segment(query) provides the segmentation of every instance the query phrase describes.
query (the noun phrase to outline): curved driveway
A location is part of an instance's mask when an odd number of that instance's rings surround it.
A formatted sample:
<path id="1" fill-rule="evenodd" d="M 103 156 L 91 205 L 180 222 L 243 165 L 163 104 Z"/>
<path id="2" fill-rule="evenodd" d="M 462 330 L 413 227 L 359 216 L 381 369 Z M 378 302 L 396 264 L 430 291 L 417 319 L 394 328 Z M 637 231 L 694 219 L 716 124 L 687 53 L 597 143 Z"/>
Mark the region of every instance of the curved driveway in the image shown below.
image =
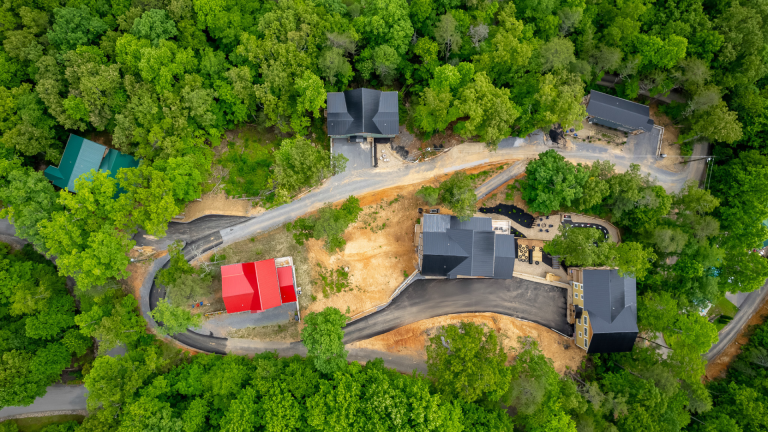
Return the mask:
<path id="1" fill-rule="evenodd" d="M 398 296 L 383 309 L 348 324 L 345 328 L 345 344 L 371 338 L 421 320 L 452 314 L 486 312 L 495 313 L 533 322 L 568 336 L 572 336 L 573 328 L 567 322 L 567 289 L 514 277 L 510 279 L 422 279 L 414 281 Z"/>
<path id="2" fill-rule="evenodd" d="M 186 224 L 171 222 L 166 237 L 158 239 L 139 233 L 134 238 L 139 246 L 151 246 L 161 250 L 176 239 L 186 242 L 185 254 L 189 259 L 195 253 L 230 244 L 291 221 L 317 209 L 327 202 L 335 202 L 352 195 L 358 195 L 389 187 L 417 183 L 444 174 L 488 163 L 536 157 L 540 152 L 548 150 L 539 133 L 525 138 L 507 138 L 500 143 L 497 152 L 488 152 L 483 144 L 476 143 L 461 145 L 428 162 L 344 173 L 329 180 L 326 184 L 296 201 L 268 211 L 252 218 L 221 216 L 207 216 Z M 702 180 L 704 163 L 690 164 L 682 173 L 673 173 L 656 167 L 648 155 L 630 155 L 599 145 L 576 142 L 572 150 L 558 152 L 573 162 L 589 162 L 600 159 L 612 161 L 620 171 L 628 169 L 631 163 L 641 163 L 643 171 L 651 174 L 662 185 L 670 191 L 679 191 L 687 179 Z M 247 340 L 215 338 L 188 331 L 174 337 L 181 343 L 205 352 L 245 354 L 267 351 L 277 351 L 281 356 L 306 353 L 302 344 L 261 343 Z M 349 359 L 363 361 L 378 357 L 384 358 L 386 365 L 404 372 L 415 370 L 426 373 L 425 365 L 406 356 L 364 349 L 350 349 Z M 151 328 L 157 325 L 149 314 L 159 295 L 152 293 L 155 273 L 169 260 L 167 256 L 154 261 L 143 282 L 139 302 L 141 311 Z M 393 308 L 380 315 L 365 317 L 371 325 L 379 325 L 378 330 L 371 326 L 371 334 L 402 320 L 402 314 L 395 313 Z M 84 397 L 58 394 L 69 389 L 54 386 L 49 388 L 49 397 L 59 405 L 71 402 L 79 408 L 84 407 Z M 25 412 L 51 411 L 47 402 L 41 402 L 42 397 L 30 407 L 20 408 Z M 364 338 L 363 324 L 351 323 L 349 329 L 350 337 Z M 490 180 L 502 184 L 510 179 L 509 175 L 517 171 L 517 167 L 508 170 Z M 708 154 L 705 146 L 697 145 L 694 149 L 695 157 Z M 441 314 L 450 313 L 451 302 L 443 299 Z M 417 308 L 412 310 L 424 316 L 428 308 Z M 84 387 L 72 387 L 73 391 L 84 393 Z M 542 322 L 542 325 L 556 328 L 558 324 Z M 413 308 L 415 303 L 409 299 L 409 307 Z M 466 300 L 457 302 L 466 307 Z M 516 317 L 523 318 L 527 315 L 521 313 Z M 11 408 L 4 408 L 2 414 L 6 413 Z"/>
<path id="3" fill-rule="evenodd" d="M 185 255 L 190 259 L 197 253 L 228 245 L 284 224 L 319 208 L 325 203 L 339 201 L 351 195 L 359 195 L 381 189 L 425 181 L 436 176 L 480 165 L 514 159 L 531 158 L 548 149 L 539 135 L 533 135 L 527 139 L 509 138 L 503 140 L 496 152 L 488 152 L 484 144 L 478 143 L 465 144 L 454 148 L 440 156 L 427 162 L 343 173 L 330 179 L 322 186 L 297 200 L 248 219 L 221 216 L 216 219 L 216 223 L 225 225 L 231 221 L 233 226 L 225 227 L 219 231 L 205 232 L 213 227 L 203 219 L 185 224 L 184 229 L 169 228 L 169 232 L 179 233 L 175 239 L 186 240 Z M 558 152 L 573 162 L 588 162 L 600 159 L 610 159 L 619 170 L 627 170 L 631 163 L 643 163 L 642 170 L 649 173 L 669 190 L 678 191 L 689 178 L 699 180 L 704 171 L 695 165 L 689 165 L 683 172 L 673 173 L 656 167 L 650 157 L 644 154 L 630 155 L 604 146 L 577 142 L 572 150 Z M 174 336 L 179 342 L 201 351 L 223 353 L 233 351 L 235 341 L 231 339 L 217 338 L 192 332 Z M 155 261 L 146 276 L 141 291 L 140 307 L 150 326 L 157 325 L 148 313 L 163 294 L 154 289 L 153 282 L 156 271 L 167 262 L 167 257 Z M 381 327 L 371 327 L 371 333 L 382 334 L 381 328 L 390 328 L 393 322 L 406 322 L 393 313 L 389 313 L 364 318 L 370 320 L 380 320 Z M 440 313 L 432 316 L 443 315 L 468 310 L 463 300 L 459 300 L 451 306 L 450 302 L 444 304 Z M 515 169 L 509 169 L 488 181 L 501 184 L 515 176 L 520 165 L 516 164 Z M 296 347 L 275 346 L 273 350 L 290 355 L 295 352 Z M 482 306 L 485 312 L 495 311 L 492 300 Z M 253 352 L 273 349 L 254 343 Z M 694 152 L 703 154 L 707 151 L 706 147 L 698 145 Z M 535 314 L 519 314 L 524 319 L 535 318 Z M 551 322 L 547 327 L 558 328 L 558 323 Z M 347 330 L 353 331 L 363 324 L 357 324 Z M 248 352 L 243 346 L 238 346 L 239 352 Z M 467 298 L 475 294 L 457 293 Z M 569 330 L 563 329 L 561 333 L 570 334 Z M 137 238 L 137 244 L 141 244 L 144 240 Z M 475 306 L 473 312 L 482 311 Z"/>

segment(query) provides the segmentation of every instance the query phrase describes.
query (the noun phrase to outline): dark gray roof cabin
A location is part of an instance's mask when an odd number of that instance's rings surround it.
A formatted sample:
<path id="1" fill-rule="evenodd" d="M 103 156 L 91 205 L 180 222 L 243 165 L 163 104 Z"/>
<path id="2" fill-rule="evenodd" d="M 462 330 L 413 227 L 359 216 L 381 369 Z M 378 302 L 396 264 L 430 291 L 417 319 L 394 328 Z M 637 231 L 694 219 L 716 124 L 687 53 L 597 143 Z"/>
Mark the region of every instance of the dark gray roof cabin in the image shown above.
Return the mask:
<path id="1" fill-rule="evenodd" d="M 462 276 L 485 277 L 501 279 L 508 279 L 512 277 L 516 255 L 515 240 L 514 236 L 503 234 L 497 234 L 493 231 L 491 219 L 479 217 L 462 222 L 454 216 L 428 214 L 423 217 L 422 236 L 423 256 L 421 273 L 426 276 L 441 276 L 451 278 Z"/>
<path id="2" fill-rule="evenodd" d="M 588 311 L 591 323 L 592 335 L 588 349 L 588 353 L 630 352 L 638 335 L 637 318 L 636 278 L 619 276 L 617 269 L 583 269 L 584 308 Z"/>
<path id="3" fill-rule="evenodd" d="M 626 132 L 634 132 L 640 130 L 647 132 L 651 132 L 654 126 L 654 122 L 650 117 L 649 107 L 645 105 L 636 103 L 600 92 L 593 90 L 590 93 L 589 102 L 586 109 L 589 116 L 592 117 L 591 121 L 598 124 Z"/>
<path id="4" fill-rule="evenodd" d="M 398 92 L 384 92 L 377 90 L 362 88 L 340 92 L 327 93 L 327 125 L 328 135 L 335 138 L 339 138 L 355 136 L 381 138 L 391 138 L 397 135 L 399 127 L 398 106 Z"/>

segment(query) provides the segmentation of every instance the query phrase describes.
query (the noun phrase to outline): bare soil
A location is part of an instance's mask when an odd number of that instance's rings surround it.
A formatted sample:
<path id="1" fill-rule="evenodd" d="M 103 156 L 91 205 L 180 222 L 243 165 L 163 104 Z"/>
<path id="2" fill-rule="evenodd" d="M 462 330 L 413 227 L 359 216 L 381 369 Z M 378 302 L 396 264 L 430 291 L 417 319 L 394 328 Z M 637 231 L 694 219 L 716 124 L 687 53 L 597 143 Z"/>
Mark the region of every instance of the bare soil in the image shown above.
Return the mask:
<path id="1" fill-rule="evenodd" d="M 576 139 L 593 143 L 623 147 L 626 143 L 627 139 L 627 134 L 623 132 L 606 127 L 594 123 L 590 123 L 586 119 L 582 121 L 582 128 L 574 132 L 579 136 Z M 566 137 L 571 137 L 573 133 L 569 133 Z"/>
<path id="2" fill-rule="evenodd" d="M 331 255 L 325 249 L 322 241 L 311 240 L 306 243 L 313 272 L 313 293 L 317 300 L 302 312 L 319 311 L 328 306 L 333 306 L 346 313 L 353 315 L 385 302 L 406 277 L 416 271 L 417 261 L 414 243 L 415 222 L 419 218 L 418 209 L 427 205 L 414 195 L 421 184 L 379 191 L 359 197 L 363 211 L 354 224 L 350 225 L 343 237 L 347 242 L 343 251 Z M 321 272 L 340 268 L 349 270 L 349 288 L 337 293 L 331 293 L 325 298 L 319 281 Z"/>
<path id="3" fill-rule="evenodd" d="M 174 220 L 178 222 L 189 222 L 203 216 L 215 214 L 216 215 L 243 216 L 254 216 L 264 211 L 264 209 L 260 207 L 253 208 L 250 201 L 246 199 L 234 199 L 229 197 L 222 191 L 206 193 L 198 200 L 188 203 L 184 211 L 184 218 Z"/>
<path id="4" fill-rule="evenodd" d="M 664 127 L 664 133 L 662 139 L 661 154 L 665 154 L 668 156 L 662 160 L 656 165 L 669 171 L 678 172 L 682 171 L 686 165 L 678 163 L 682 161 L 680 155 L 680 146 L 676 143 L 679 136 L 679 129 L 674 124 L 669 117 L 658 110 L 658 101 L 654 100 L 650 104 L 650 117 L 653 119 L 655 124 Z"/>
<path id="5" fill-rule="evenodd" d="M 414 243 L 415 224 L 419 217 L 418 208 L 428 208 L 427 203 L 416 197 L 415 193 L 423 185 L 436 186 L 453 174 L 446 174 L 421 183 L 384 189 L 357 197 L 363 210 L 356 223 L 350 225 L 343 237 L 347 242 L 343 251 L 331 255 L 324 248 L 323 241 L 310 240 L 306 243 L 309 253 L 309 260 L 312 271 L 312 292 L 316 300 L 307 308 L 302 302 L 302 315 L 331 306 L 351 316 L 386 302 L 401 283 L 417 269 L 416 247 Z M 319 279 L 321 273 L 327 274 L 328 269 L 349 269 L 349 288 L 337 293 L 331 293 L 324 298 Z M 488 164 L 465 170 L 468 175 L 486 171 L 495 171 L 498 167 L 510 162 Z M 441 213 L 452 214 L 448 209 L 440 207 Z"/>
<path id="6" fill-rule="evenodd" d="M 567 369 L 574 370 L 579 368 L 586 355 L 585 351 L 575 346 L 571 340 L 535 324 L 492 313 L 476 313 L 474 314 L 460 314 L 438 317 L 417 322 L 371 339 L 354 343 L 350 347 L 359 348 L 367 348 L 408 355 L 417 358 L 426 359 L 425 347 L 429 342 L 429 337 L 434 336 L 442 326 L 451 325 L 466 321 L 482 325 L 494 330 L 500 337 L 501 343 L 508 355 L 508 362 L 511 363 L 515 357 L 512 350 L 518 346 L 518 338 L 530 336 L 539 342 L 539 346 L 547 357 L 553 360 L 554 366 L 558 373 L 563 374 Z"/>
<path id="7" fill-rule="evenodd" d="M 728 345 L 718 357 L 708 363 L 706 367 L 706 378 L 712 380 L 724 377 L 727 370 L 731 363 L 742 350 L 741 347 L 747 344 L 752 333 L 750 327 L 764 323 L 768 317 L 768 297 L 761 306 L 742 329 L 740 334 Z"/>
<path id="8" fill-rule="evenodd" d="M 413 155 L 418 152 L 427 159 L 438 154 L 435 149 L 445 150 L 470 141 L 461 137 L 453 132 L 453 126 L 457 122 L 453 122 L 447 127 L 445 131 L 434 135 L 427 140 L 423 140 L 417 136 L 407 131 L 406 127 L 401 125 L 399 133 L 392 141 L 392 145 L 404 147 L 409 152 L 409 156 Z M 433 150 L 427 151 L 428 148 Z"/>

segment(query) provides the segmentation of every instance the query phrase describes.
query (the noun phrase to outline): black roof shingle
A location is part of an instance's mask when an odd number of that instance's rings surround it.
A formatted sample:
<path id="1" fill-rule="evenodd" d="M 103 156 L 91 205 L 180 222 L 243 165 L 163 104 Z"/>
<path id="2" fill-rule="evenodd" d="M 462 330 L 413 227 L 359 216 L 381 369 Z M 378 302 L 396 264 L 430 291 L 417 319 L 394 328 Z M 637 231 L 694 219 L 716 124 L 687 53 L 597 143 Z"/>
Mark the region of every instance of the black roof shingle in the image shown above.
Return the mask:
<path id="1" fill-rule="evenodd" d="M 327 93 L 327 103 L 328 117 L 327 124 L 329 136 L 364 135 L 378 135 L 393 136 L 397 134 L 399 129 L 398 102 L 398 92 L 382 92 L 378 90 L 362 88 L 341 92 Z"/>
<path id="2" fill-rule="evenodd" d="M 617 269 L 583 269 L 584 307 L 589 314 L 593 335 L 588 351 L 590 353 L 631 351 L 638 333 L 637 320 L 636 278 L 619 276 Z"/>
<path id="3" fill-rule="evenodd" d="M 647 132 L 653 131 L 654 122 L 650 117 L 649 107 L 644 105 L 606 94 L 598 91 L 591 90 L 589 102 L 586 108 L 588 115 L 609 121 L 629 128 L 635 130 L 641 129 Z"/>
<path id="4" fill-rule="evenodd" d="M 514 237 L 510 235 L 497 234 L 493 231 L 490 218 L 474 218 L 463 222 L 454 216 L 427 214 L 422 219 L 422 245 L 423 249 L 422 266 L 422 274 L 429 276 L 442 276 L 453 278 L 460 276 L 476 276 L 508 279 L 512 277 L 516 254 Z"/>

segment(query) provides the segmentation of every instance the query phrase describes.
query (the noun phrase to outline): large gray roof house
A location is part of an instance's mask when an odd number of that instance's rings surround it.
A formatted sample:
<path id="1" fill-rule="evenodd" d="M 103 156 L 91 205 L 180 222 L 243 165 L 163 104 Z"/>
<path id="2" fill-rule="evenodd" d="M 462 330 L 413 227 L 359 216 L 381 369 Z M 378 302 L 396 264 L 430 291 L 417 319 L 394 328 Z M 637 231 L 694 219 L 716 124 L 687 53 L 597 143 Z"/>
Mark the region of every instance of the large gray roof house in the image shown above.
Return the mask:
<path id="1" fill-rule="evenodd" d="M 332 92 L 327 94 L 327 134 L 333 138 L 357 137 L 392 138 L 397 135 L 399 127 L 398 104 L 398 92 L 385 92 L 364 88 L 339 92 Z"/>
<path id="2" fill-rule="evenodd" d="M 634 277 L 620 276 L 616 268 L 575 268 L 569 270 L 573 278 L 574 301 L 576 322 L 574 336 L 577 345 L 591 353 L 630 352 L 638 335 L 637 314 L 636 281 Z"/>
<path id="3" fill-rule="evenodd" d="M 427 214 L 422 218 L 419 251 L 422 275 L 452 278 L 463 277 L 483 277 L 501 279 L 508 279 L 513 276 L 514 264 L 516 257 L 515 239 L 513 235 L 495 233 L 491 218 L 474 217 L 466 221 L 460 221 L 455 216 Z"/>
<path id="4" fill-rule="evenodd" d="M 630 101 L 593 90 L 592 90 L 589 97 L 589 101 L 586 109 L 591 123 L 595 123 L 615 129 L 630 133 L 651 132 L 654 126 L 654 121 L 650 117 L 650 112 L 648 106 Z"/>

